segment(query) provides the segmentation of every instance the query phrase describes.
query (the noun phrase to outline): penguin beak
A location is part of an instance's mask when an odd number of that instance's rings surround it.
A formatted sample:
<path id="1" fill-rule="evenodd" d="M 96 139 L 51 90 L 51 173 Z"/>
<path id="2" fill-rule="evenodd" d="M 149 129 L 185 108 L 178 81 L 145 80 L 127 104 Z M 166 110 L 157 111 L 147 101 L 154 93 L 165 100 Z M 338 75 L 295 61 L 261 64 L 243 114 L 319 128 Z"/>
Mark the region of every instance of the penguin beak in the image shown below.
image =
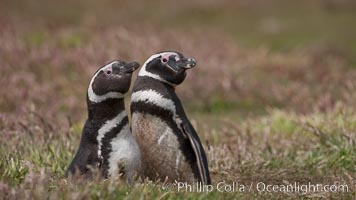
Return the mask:
<path id="1" fill-rule="evenodd" d="M 138 69 L 140 66 L 141 65 L 137 62 L 132 62 L 125 64 L 123 67 L 123 71 L 126 73 L 131 73 Z"/>
<path id="2" fill-rule="evenodd" d="M 180 68 L 186 69 L 190 69 L 196 66 L 196 60 L 194 58 L 190 57 L 191 58 L 182 58 L 178 61 L 177 61 L 176 65 Z"/>
<path id="3" fill-rule="evenodd" d="M 184 68 L 189 69 L 190 69 L 196 66 L 196 60 L 195 59 L 191 57 L 192 58 L 188 58 L 186 62 L 186 67 Z"/>

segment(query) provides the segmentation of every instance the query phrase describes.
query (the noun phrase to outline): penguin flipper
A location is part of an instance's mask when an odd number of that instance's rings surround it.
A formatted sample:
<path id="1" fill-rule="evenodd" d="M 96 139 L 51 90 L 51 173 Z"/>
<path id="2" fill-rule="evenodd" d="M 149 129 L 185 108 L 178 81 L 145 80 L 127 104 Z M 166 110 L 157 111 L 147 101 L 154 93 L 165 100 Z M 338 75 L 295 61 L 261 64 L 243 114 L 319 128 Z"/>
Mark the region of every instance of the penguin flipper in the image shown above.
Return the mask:
<path id="1" fill-rule="evenodd" d="M 210 172 L 209 174 L 208 164 L 205 152 L 202 145 L 198 135 L 197 134 L 195 130 L 189 122 L 190 121 L 186 121 L 181 124 L 184 134 L 188 137 L 195 155 L 197 159 L 198 168 L 200 176 L 201 181 L 205 184 L 207 185 L 211 185 Z"/>

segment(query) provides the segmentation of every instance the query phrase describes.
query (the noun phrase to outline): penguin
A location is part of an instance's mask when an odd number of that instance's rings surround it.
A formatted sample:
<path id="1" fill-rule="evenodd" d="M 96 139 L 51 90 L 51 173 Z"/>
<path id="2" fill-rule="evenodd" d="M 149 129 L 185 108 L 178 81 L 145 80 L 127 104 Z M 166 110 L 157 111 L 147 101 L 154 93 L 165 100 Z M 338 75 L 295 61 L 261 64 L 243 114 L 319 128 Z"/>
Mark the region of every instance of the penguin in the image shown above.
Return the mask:
<path id="1" fill-rule="evenodd" d="M 139 64 L 136 62 L 127 63 L 119 60 L 120 61 L 114 61 L 104 66 L 97 70 L 91 79 L 87 92 L 87 103 L 88 117 L 83 128 L 79 147 L 75 156 L 68 168 L 65 175 L 79 174 L 88 177 L 92 177 L 92 172 L 91 168 L 98 168 L 102 173 L 105 178 L 112 177 L 118 177 L 121 173 L 126 176 L 127 181 L 131 183 L 134 177 L 140 173 L 141 167 L 141 157 L 138 145 L 131 133 L 127 113 L 125 110 L 124 99 L 128 92 L 131 84 L 132 73 L 139 68 Z"/>
<path id="2" fill-rule="evenodd" d="M 211 182 L 206 155 L 198 135 L 188 119 L 186 115 L 180 100 L 175 92 L 175 88 L 184 81 L 186 74 L 186 70 L 194 67 L 196 64 L 195 58 L 185 58 L 182 53 L 174 51 L 167 51 L 152 55 L 144 64 L 140 70 L 134 84 L 131 99 L 130 110 L 131 108 L 131 123 L 132 133 L 135 137 L 141 151 L 143 172 L 145 178 L 173 182 L 177 181 L 181 182 L 199 182 L 210 186 Z"/>

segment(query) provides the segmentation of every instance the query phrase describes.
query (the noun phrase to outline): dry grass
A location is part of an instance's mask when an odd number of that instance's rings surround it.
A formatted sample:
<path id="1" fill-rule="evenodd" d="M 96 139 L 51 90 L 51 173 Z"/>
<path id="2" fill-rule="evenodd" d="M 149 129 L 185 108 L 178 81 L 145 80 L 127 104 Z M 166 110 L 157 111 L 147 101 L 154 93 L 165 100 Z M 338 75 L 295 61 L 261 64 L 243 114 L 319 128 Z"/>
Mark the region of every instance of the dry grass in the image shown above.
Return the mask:
<path id="1" fill-rule="evenodd" d="M 120 9 L 121 20 L 113 17 L 114 9 L 91 17 L 93 2 L 83 7 L 81 0 L 74 8 L 84 8 L 81 12 L 73 12 L 68 7 L 67 14 L 50 12 L 52 8 L 50 4 L 47 11 L 38 8 L 35 4 L 21 7 L 11 3 L 7 4 L 7 11 L 0 15 L 1 30 L 0 35 L 0 138 L 2 142 L 0 149 L 0 196 L 6 199 L 35 198 L 68 198 L 72 199 L 97 198 L 115 199 L 158 198 L 215 198 L 262 198 L 285 199 L 318 197 L 351 199 L 355 197 L 356 163 L 356 106 L 356 75 L 355 66 L 348 55 L 351 50 L 321 43 L 299 46 L 286 51 L 276 51 L 268 45 L 246 48 L 232 36 L 229 29 L 217 30 L 207 29 L 217 19 L 223 20 L 232 13 L 227 8 L 230 2 L 215 3 L 211 1 L 204 2 L 197 0 L 191 4 L 185 3 L 176 7 L 165 4 L 165 8 L 154 15 L 156 2 L 149 6 L 127 2 L 122 4 L 133 10 L 145 8 L 152 18 L 142 21 L 144 14 L 135 17 Z M 187 80 L 178 88 L 178 92 L 207 150 L 213 182 L 234 181 L 247 185 L 261 181 L 272 184 L 283 184 L 295 182 L 329 184 L 337 183 L 346 184 L 351 188 L 349 193 L 263 193 L 251 192 L 219 193 L 188 193 L 164 190 L 161 183 L 135 184 L 132 188 L 121 182 L 96 180 L 75 183 L 62 177 L 78 145 L 82 126 L 86 116 L 85 93 L 90 77 L 98 67 L 114 59 L 135 60 L 141 63 L 151 54 L 165 49 L 174 49 L 195 57 L 198 61 L 198 66 L 189 72 Z M 198 19 L 211 16 L 206 22 L 193 27 L 197 22 L 190 20 L 187 26 L 173 17 L 186 15 L 185 8 L 208 12 L 199 16 L 193 13 L 190 19 Z M 232 6 L 244 8 L 258 7 L 256 2 L 247 5 L 245 1 L 239 1 Z M 334 1 L 328 1 L 331 7 L 344 10 L 345 5 Z M 108 2 L 98 5 L 99 10 L 107 10 Z M 34 16 L 35 21 L 31 23 L 22 17 Z M 210 11 L 215 8 L 226 8 L 227 12 Z M 159 28 L 170 27 L 168 21 L 172 21 L 172 28 Z M 159 20 L 163 15 L 168 20 Z M 100 20 L 97 16 L 102 16 L 105 20 Z"/>

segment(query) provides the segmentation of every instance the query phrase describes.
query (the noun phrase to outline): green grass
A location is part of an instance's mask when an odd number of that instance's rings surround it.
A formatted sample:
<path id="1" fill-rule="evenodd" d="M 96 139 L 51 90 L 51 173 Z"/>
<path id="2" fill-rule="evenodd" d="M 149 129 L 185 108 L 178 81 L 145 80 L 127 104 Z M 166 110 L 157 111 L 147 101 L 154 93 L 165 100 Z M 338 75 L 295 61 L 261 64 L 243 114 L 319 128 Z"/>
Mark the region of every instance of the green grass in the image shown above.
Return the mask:
<path id="1" fill-rule="evenodd" d="M 198 1 L 191 3 L 185 2 L 174 6 L 166 5 L 164 1 L 156 0 L 157 1 L 134 3 L 136 2 L 122 2 L 118 4 L 109 1 L 99 4 L 94 1 L 65 1 L 59 5 L 43 1 L 39 4 L 29 2 L 23 3 L 14 1 L 4 2 L 3 13 L 10 13 L 25 19 L 30 17 L 37 22 L 43 22 L 61 26 L 72 25 L 76 26 L 86 24 L 98 23 L 97 26 L 116 26 L 122 24 L 158 24 L 162 30 L 177 29 L 194 29 L 198 27 L 209 32 L 215 32 L 219 34 L 227 34 L 236 40 L 238 44 L 251 48 L 266 46 L 275 51 L 289 51 L 296 48 L 325 46 L 332 49 L 339 49 L 352 65 L 356 62 L 354 56 L 356 48 L 356 29 L 353 25 L 355 14 L 355 5 L 351 1 L 344 4 L 333 3 L 333 7 L 329 2 L 317 2 L 301 1 L 287 2 L 276 0 L 264 2 L 245 4 L 241 1 L 232 2 L 222 1 L 212 5 Z M 36 36 L 32 39 L 36 43 L 40 39 Z M 165 9 L 156 9 L 162 5 Z M 77 37 L 75 43 L 79 42 Z"/>
<path id="2" fill-rule="evenodd" d="M 265 2 L 254 3 L 248 4 L 227 2 L 217 3 L 216 5 L 196 6 L 185 6 L 170 13 L 169 11 L 160 11 L 161 13 L 157 15 L 157 10 L 147 11 L 145 16 L 140 20 L 157 21 L 167 29 L 171 29 L 173 27 L 177 29 L 194 29 L 198 24 L 200 29 L 210 32 L 214 32 L 218 34 L 227 34 L 233 38 L 238 45 L 252 49 L 263 46 L 275 52 L 287 51 L 291 51 L 297 48 L 325 48 L 340 54 L 347 59 L 351 66 L 355 66 L 356 61 L 353 55 L 356 53 L 356 28 L 351 25 L 355 16 L 354 7 L 336 5 L 336 9 L 328 8 L 323 3 L 298 1 L 300 2 L 268 1 Z"/>
<path id="3" fill-rule="evenodd" d="M 299 115 L 278 110 L 271 110 L 265 115 L 239 119 L 237 124 L 233 119 L 213 118 L 221 125 L 212 130 L 213 124 L 207 125 L 206 117 L 212 117 L 201 115 L 200 119 L 194 117 L 193 121 L 203 140 L 209 143 L 207 154 L 214 183 L 239 181 L 242 185 L 256 184 L 261 181 L 271 184 L 282 184 L 286 181 L 304 184 L 309 181 L 315 184 L 332 184 L 336 182 L 349 185 L 350 193 L 317 193 L 322 197 L 339 197 L 351 199 L 355 194 L 352 177 L 356 174 L 355 163 L 356 157 L 355 134 L 349 134 L 355 131 L 355 120 L 354 111 L 340 106 L 334 110 L 324 114 Z M 151 182 L 139 183 L 129 186 L 125 182 L 110 180 L 104 181 L 99 178 L 79 182 L 64 178 L 64 172 L 74 153 L 79 142 L 81 124 L 74 124 L 67 130 L 54 131 L 49 129 L 44 124 L 36 123 L 27 126 L 28 130 L 36 130 L 48 134 L 44 137 L 32 136 L 23 132 L 16 136 L 16 140 L 9 141 L 1 147 L 0 181 L 8 187 L 12 187 L 17 193 L 5 193 L 5 197 L 16 198 L 23 197 L 25 188 L 30 189 L 32 198 L 70 198 L 74 197 L 114 199 L 121 198 L 133 199 L 140 198 L 187 199 L 206 198 L 212 199 L 219 198 L 281 198 L 312 197 L 315 193 L 302 194 L 268 193 L 259 193 L 255 190 L 247 192 L 222 193 L 216 190 L 210 193 L 188 192 L 183 192 L 176 187 L 168 191 L 166 187 L 171 186 L 160 182 L 155 183 Z M 71 137 L 63 137 L 66 132 Z"/>
<path id="4" fill-rule="evenodd" d="M 266 1 L 210 1 L 196 0 L 177 3 L 162 1 L 94 1 L 64 1 L 60 4 L 48 1 L 30 2 L 10 1 L 4 0 L 0 9 L 0 24 L 2 28 L 0 36 L 0 97 L 0 199 L 231 199 L 308 199 L 313 198 L 354 199 L 356 195 L 356 92 L 356 51 L 355 4 L 351 1 L 304 1 L 287 2 L 279 0 Z M 198 66 L 188 72 L 187 80 L 177 88 L 177 92 L 206 149 L 213 183 L 237 181 L 240 185 L 255 186 L 259 182 L 279 185 L 297 182 L 301 184 L 347 184 L 349 192 L 274 193 L 253 191 L 237 192 L 220 192 L 216 190 L 206 193 L 178 191 L 177 186 L 159 182 L 137 182 L 131 186 L 120 180 L 103 180 L 96 176 L 92 180 L 68 179 L 63 176 L 79 144 L 81 130 L 86 117 L 85 92 L 91 76 L 98 67 L 115 59 L 133 60 L 143 63 L 150 54 L 166 49 L 175 49 L 198 59 Z"/>

